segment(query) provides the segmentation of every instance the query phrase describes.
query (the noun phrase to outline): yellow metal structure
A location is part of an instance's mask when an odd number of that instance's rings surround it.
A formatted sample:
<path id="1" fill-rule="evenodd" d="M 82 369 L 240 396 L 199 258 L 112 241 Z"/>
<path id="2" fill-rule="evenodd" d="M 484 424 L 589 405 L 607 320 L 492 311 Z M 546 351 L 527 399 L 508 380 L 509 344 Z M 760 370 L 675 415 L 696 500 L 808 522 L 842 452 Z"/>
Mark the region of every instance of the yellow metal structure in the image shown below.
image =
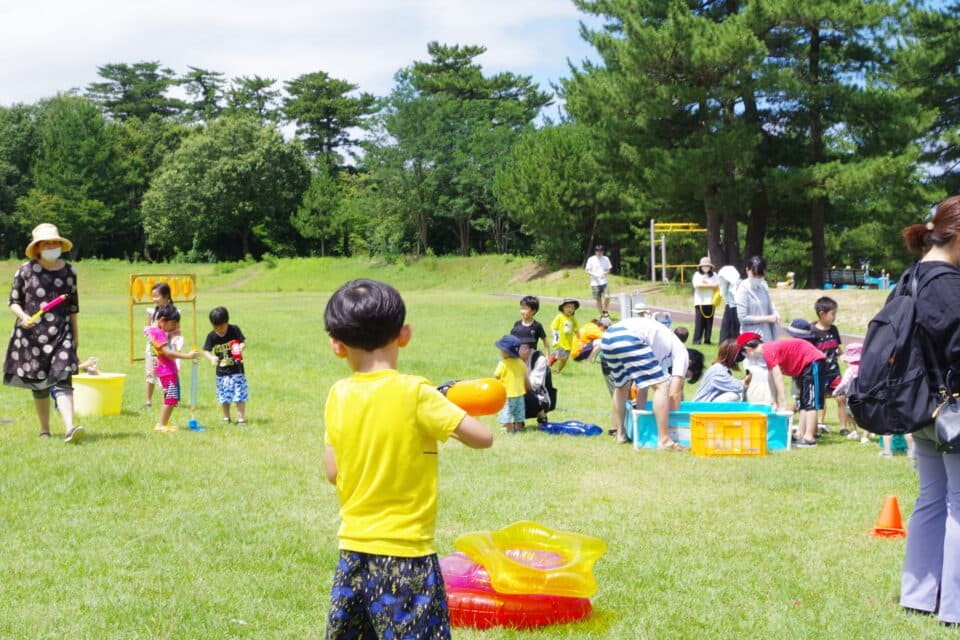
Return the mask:
<path id="1" fill-rule="evenodd" d="M 196 274 L 130 274 L 128 290 L 129 310 L 129 342 L 130 362 L 140 361 L 144 359 L 141 352 L 139 356 L 134 352 L 135 335 L 141 335 L 142 327 L 135 328 L 134 311 L 135 307 L 153 305 L 152 290 L 156 284 L 166 282 L 171 289 L 171 301 L 179 307 L 184 304 L 189 304 L 192 308 L 191 320 L 192 328 L 192 345 L 197 345 L 196 278 Z"/>

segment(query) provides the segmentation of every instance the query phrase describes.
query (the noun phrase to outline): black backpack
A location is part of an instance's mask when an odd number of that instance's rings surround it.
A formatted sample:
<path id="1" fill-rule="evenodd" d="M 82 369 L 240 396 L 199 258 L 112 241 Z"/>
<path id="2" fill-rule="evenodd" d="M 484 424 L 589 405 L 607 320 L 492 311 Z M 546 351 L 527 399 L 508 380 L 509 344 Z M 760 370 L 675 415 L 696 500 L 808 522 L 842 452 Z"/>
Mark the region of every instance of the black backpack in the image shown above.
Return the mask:
<path id="1" fill-rule="evenodd" d="M 551 368 L 547 365 L 544 381 L 544 387 L 549 398 L 549 405 L 544 407 L 541 401 L 541 409 L 545 411 L 551 411 L 556 408 L 557 398 L 557 390 L 553 385 Z M 530 366 L 533 367 L 538 360 L 536 359 L 546 357 L 538 351 L 534 351 L 531 357 Z"/>
<path id="2" fill-rule="evenodd" d="M 933 423 L 932 415 L 940 400 L 939 391 L 932 382 L 929 371 L 936 368 L 936 361 L 927 364 L 930 358 L 924 356 L 931 351 L 924 331 L 916 322 L 916 299 L 921 289 L 937 277 L 947 273 L 957 273 L 955 268 L 944 266 L 933 266 L 921 280 L 917 277 L 917 264 L 902 275 L 894 292 L 877 315 L 869 322 L 862 350 L 858 377 L 852 382 L 848 396 L 848 406 L 858 425 L 875 434 L 886 435 L 910 433 Z"/>

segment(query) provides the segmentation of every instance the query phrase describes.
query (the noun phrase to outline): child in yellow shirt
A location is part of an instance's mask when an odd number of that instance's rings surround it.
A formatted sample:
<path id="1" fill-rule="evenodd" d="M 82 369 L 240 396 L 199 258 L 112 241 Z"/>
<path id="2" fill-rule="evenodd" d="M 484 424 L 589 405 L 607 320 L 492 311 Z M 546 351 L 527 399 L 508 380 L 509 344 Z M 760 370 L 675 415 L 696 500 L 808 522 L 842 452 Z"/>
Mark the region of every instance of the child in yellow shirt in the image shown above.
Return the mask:
<path id="1" fill-rule="evenodd" d="M 507 334 L 493 344 L 501 351 L 501 358 L 493 375 L 504 384 L 507 394 L 507 399 L 499 415 L 499 421 L 508 434 L 524 430 L 525 411 L 524 396 L 529 386 L 526 375 L 526 364 L 519 358 L 521 342 L 516 336 Z"/>
<path id="2" fill-rule="evenodd" d="M 571 298 L 565 298 L 558 307 L 559 313 L 553 320 L 551 324 L 553 335 L 553 343 L 552 348 L 554 357 L 552 364 L 559 362 L 556 369 L 557 374 L 562 371 L 570 356 L 574 341 L 574 337 L 578 332 L 579 326 L 574 314 L 580 305 L 578 300 Z"/>

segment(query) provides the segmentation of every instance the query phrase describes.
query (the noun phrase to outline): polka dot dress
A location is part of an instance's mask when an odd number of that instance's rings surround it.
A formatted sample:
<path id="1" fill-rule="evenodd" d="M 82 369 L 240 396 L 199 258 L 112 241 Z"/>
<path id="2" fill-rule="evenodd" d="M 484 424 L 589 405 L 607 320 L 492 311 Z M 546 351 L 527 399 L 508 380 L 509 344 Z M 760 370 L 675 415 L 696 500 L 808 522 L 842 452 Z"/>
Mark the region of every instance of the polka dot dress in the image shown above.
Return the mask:
<path id="1" fill-rule="evenodd" d="M 44 304 L 63 294 L 69 294 L 67 300 L 44 313 L 30 329 L 21 328 L 16 320 L 4 361 L 4 384 L 34 389 L 45 389 L 60 381 L 68 379 L 77 369 L 75 342 L 69 320 L 69 315 L 78 312 L 77 277 L 75 268 L 66 262 L 62 268 L 54 271 L 46 270 L 36 261 L 31 261 L 20 266 L 16 273 L 8 304 L 18 303 L 26 314 L 32 315 Z"/>

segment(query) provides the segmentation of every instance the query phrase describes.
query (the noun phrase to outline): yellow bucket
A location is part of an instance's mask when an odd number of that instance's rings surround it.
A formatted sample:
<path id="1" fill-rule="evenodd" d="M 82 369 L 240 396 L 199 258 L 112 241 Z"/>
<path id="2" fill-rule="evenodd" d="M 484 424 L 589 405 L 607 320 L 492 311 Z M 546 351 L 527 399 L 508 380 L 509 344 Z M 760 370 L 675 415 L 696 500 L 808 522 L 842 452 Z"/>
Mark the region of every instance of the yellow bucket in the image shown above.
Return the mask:
<path id="1" fill-rule="evenodd" d="M 72 379 L 74 390 L 74 410 L 76 414 L 85 416 L 108 415 L 115 415 L 120 414 L 121 410 L 124 382 L 127 375 L 118 373 L 100 373 L 96 375 L 80 374 L 74 375 Z"/>

